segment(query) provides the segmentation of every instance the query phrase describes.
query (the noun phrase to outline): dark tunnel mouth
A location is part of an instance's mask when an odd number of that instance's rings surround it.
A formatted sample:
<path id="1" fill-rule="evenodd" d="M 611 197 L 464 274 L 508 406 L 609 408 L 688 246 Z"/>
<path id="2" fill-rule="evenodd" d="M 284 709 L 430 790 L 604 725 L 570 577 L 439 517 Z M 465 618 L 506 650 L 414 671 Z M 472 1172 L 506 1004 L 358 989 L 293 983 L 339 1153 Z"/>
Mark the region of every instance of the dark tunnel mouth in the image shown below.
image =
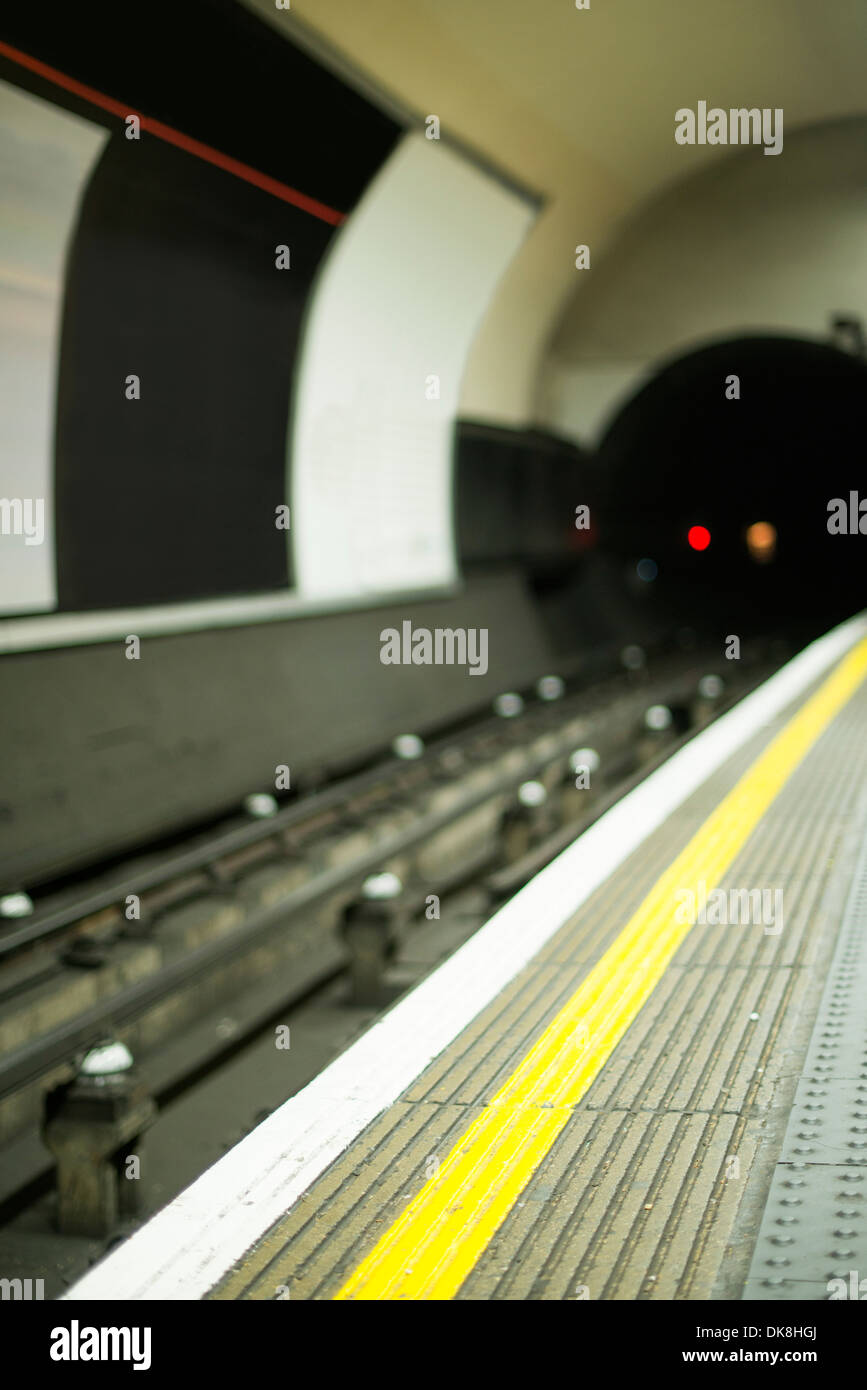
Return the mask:
<path id="1" fill-rule="evenodd" d="M 867 471 L 858 466 L 867 433 L 867 362 L 828 344 L 796 337 L 751 335 L 715 341 L 667 361 L 622 407 L 602 438 L 596 456 L 599 509 L 599 550 L 621 568 L 623 580 L 637 602 L 665 609 L 684 621 L 739 624 L 747 628 L 842 620 L 867 604 Z M 746 534 L 749 527 L 764 521 L 776 529 L 774 552 L 758 558 Z M 691 550 L 687 537 L 692 526 L 707 527 L 711 538 L 706 550 Z M 846 504 L 833 512 L 834 525 L 845 509 L 847 532 L 830 533 L 832 499 Z M 637 568 L 644 559 L 657 565 L 656 578 L 642 580 Z"/>

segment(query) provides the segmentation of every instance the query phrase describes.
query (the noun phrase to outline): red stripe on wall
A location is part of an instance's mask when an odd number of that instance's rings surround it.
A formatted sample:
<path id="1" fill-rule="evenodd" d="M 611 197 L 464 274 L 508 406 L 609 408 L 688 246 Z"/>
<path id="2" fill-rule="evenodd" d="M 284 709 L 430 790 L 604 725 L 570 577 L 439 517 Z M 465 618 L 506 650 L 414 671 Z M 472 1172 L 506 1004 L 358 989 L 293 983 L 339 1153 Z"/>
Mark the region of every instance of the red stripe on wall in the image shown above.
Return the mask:
<path id="1" fill-rule="evenodd" d="M 139 116 L 142 130 L 239 178 L 333 226 L 338 226 L 344 221 L 346 215 L 237 160 L 162 123 L 144 115 L 9 45 L 0 40 L 0 54 L 59 87 L 122 119 L 134 114 Z"/>

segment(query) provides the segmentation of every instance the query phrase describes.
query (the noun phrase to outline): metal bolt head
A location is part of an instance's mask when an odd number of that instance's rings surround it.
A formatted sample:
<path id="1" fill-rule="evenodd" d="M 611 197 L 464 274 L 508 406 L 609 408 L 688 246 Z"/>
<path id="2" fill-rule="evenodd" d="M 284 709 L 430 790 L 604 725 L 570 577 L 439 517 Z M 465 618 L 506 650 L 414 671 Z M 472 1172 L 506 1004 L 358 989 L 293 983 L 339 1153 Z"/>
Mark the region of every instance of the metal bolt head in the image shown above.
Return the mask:
<path id="1" fill-rule="evenodd" d="M 628 670 L 641 670 L 646 664 L 646 655 L 642 647 L 636 644 L 630 644 L 623 648 L 620 654 L 621 664 Z"/>
<path id="2" fill-rule="evenodd" d="M 658 704 L 649 707 L 644 716 L 644 723 L 647 729 L 656 732 L 661 732 L 671 727 L 673 720 L 672 711 L 665 705 Z"/>
<path id="3" fill-rule="evenodd" d="M 562 698 L 565 690 L 565 683 L 559 676 L 553 675 L 541 677 L 536 686 L 536 693 L 541 700 L 550 701 Z"/>
<path id="4" fill-rule="evenodd" d="M 586 768 L 591 773 L 596 771 L 600 764 L 600 758 L 598 752 L 591 748 L 582 748 L 573 752 L 569 757 L 570 768 L 573 774 L 577 774 L 581 770 Z"/>
<path id="5" fill-rule="evenodd" d="M 99 1044 L 87 1052 L 79 1068 L 79 1076 L 95 1079 L 115 1075 L 129 1071 L 135 1063 L 131 1053 L 124 1043 L 117 1040 L 110 1040 Z"/>
<path id="6" fill-rule="evenodd" d="M 515 718 L 523 712 L 524 702 L 521 696 L 515 692 L 507 692 L 496 697 L 493 705 L 494 711 L 500 718 Z"/>
<path id="7" fill-rule="evenodd" d="M 395 873 L 386 872 L 370 876 L 365 880 L 362 886 L 362 898 L 367 901 L 389 901 L 398 897 L 403 890 L 403 886 L 399 877 Z"/>
<path id="8" fill-rule="evenodd" d="M 28 894 L 23 891 L 0 896 L 0 918 L 20 918 L 33 914 L 34 906 L 32 900 Z"/>
<path id="9" fill-rule="evenodd" d="M 702 677 L 698 684 L 698 692 L 703 699 L 714 700 L 719 698 L 722 694 L 725 687 L 722 678 L 715 674 L 709 674 Z"/>
<path id="10" fill-rule="evenodd" d="M 417 735 L 413 734 L 401 734 L 394 739 L 391 746 L 395 756 L 403 760 L 414 760 L 423 756 L 425 749 L 424 741 Z"/>
<path id="11" fill-rule="evenodd" d="M 517 796 L 520 805 L 529 808 L 535 808 L 544 804 L 547 799 L 547 792 L 545 786 L 539 781 L 530 780 L 520 785 Z"/>

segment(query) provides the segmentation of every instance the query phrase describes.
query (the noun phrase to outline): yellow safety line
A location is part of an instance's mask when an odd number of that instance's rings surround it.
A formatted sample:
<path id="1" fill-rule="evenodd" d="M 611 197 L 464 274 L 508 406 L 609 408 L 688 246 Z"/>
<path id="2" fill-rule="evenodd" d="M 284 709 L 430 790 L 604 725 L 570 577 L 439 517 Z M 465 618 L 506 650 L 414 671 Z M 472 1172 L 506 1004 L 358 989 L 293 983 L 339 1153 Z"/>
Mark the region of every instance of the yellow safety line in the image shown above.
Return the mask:
<path id="1" fill-rule="evenodd" d="M 448 1299 L 457 1292 L 608 1058 L 664 974 L 677 949 L 694 924 L 695 914 L 677 913 L 682 890 L 691 890 L 697 903 L 702 887 L 717 885 L 791 775 L 867 674 L 866 638 L 853 649 L 740 780 L 653 887 L 625 928 L 451 1151 L 442 1166 L 341 1288 L 337 1299 Z"/>

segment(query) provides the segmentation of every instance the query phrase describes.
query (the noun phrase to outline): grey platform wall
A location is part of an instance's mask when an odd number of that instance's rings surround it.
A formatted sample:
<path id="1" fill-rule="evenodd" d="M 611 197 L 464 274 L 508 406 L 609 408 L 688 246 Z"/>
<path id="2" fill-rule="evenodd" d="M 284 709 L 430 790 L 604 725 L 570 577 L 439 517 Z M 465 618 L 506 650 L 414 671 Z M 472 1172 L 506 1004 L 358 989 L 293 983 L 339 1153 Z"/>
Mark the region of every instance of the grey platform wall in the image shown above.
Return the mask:
<path id="1" fill-rule="evenodd" d="M 470 579 L 460 595 L 368 610 L 142 640 L 140 660 L 127 660 L 123 641 L 7 656 L 0 660 L 0 706 L 3 712 L 0 787 L 0 891 L 11 890 L 236 808 L 248 792 L 273 789 L 276 765 L 289 764 L 293 779 L 365 758 L 403 731 L 430 731 L 487 705 L 498 692 L 532 682 L 549 668 L 554 658 L 523 580 L 516 571 L 501 571 Z M 475 677 L 459 666 L 386 666 L 380 662 L 380 631 L 409 619 L 415 626 L 488 628 L 489 671 Z"/>

